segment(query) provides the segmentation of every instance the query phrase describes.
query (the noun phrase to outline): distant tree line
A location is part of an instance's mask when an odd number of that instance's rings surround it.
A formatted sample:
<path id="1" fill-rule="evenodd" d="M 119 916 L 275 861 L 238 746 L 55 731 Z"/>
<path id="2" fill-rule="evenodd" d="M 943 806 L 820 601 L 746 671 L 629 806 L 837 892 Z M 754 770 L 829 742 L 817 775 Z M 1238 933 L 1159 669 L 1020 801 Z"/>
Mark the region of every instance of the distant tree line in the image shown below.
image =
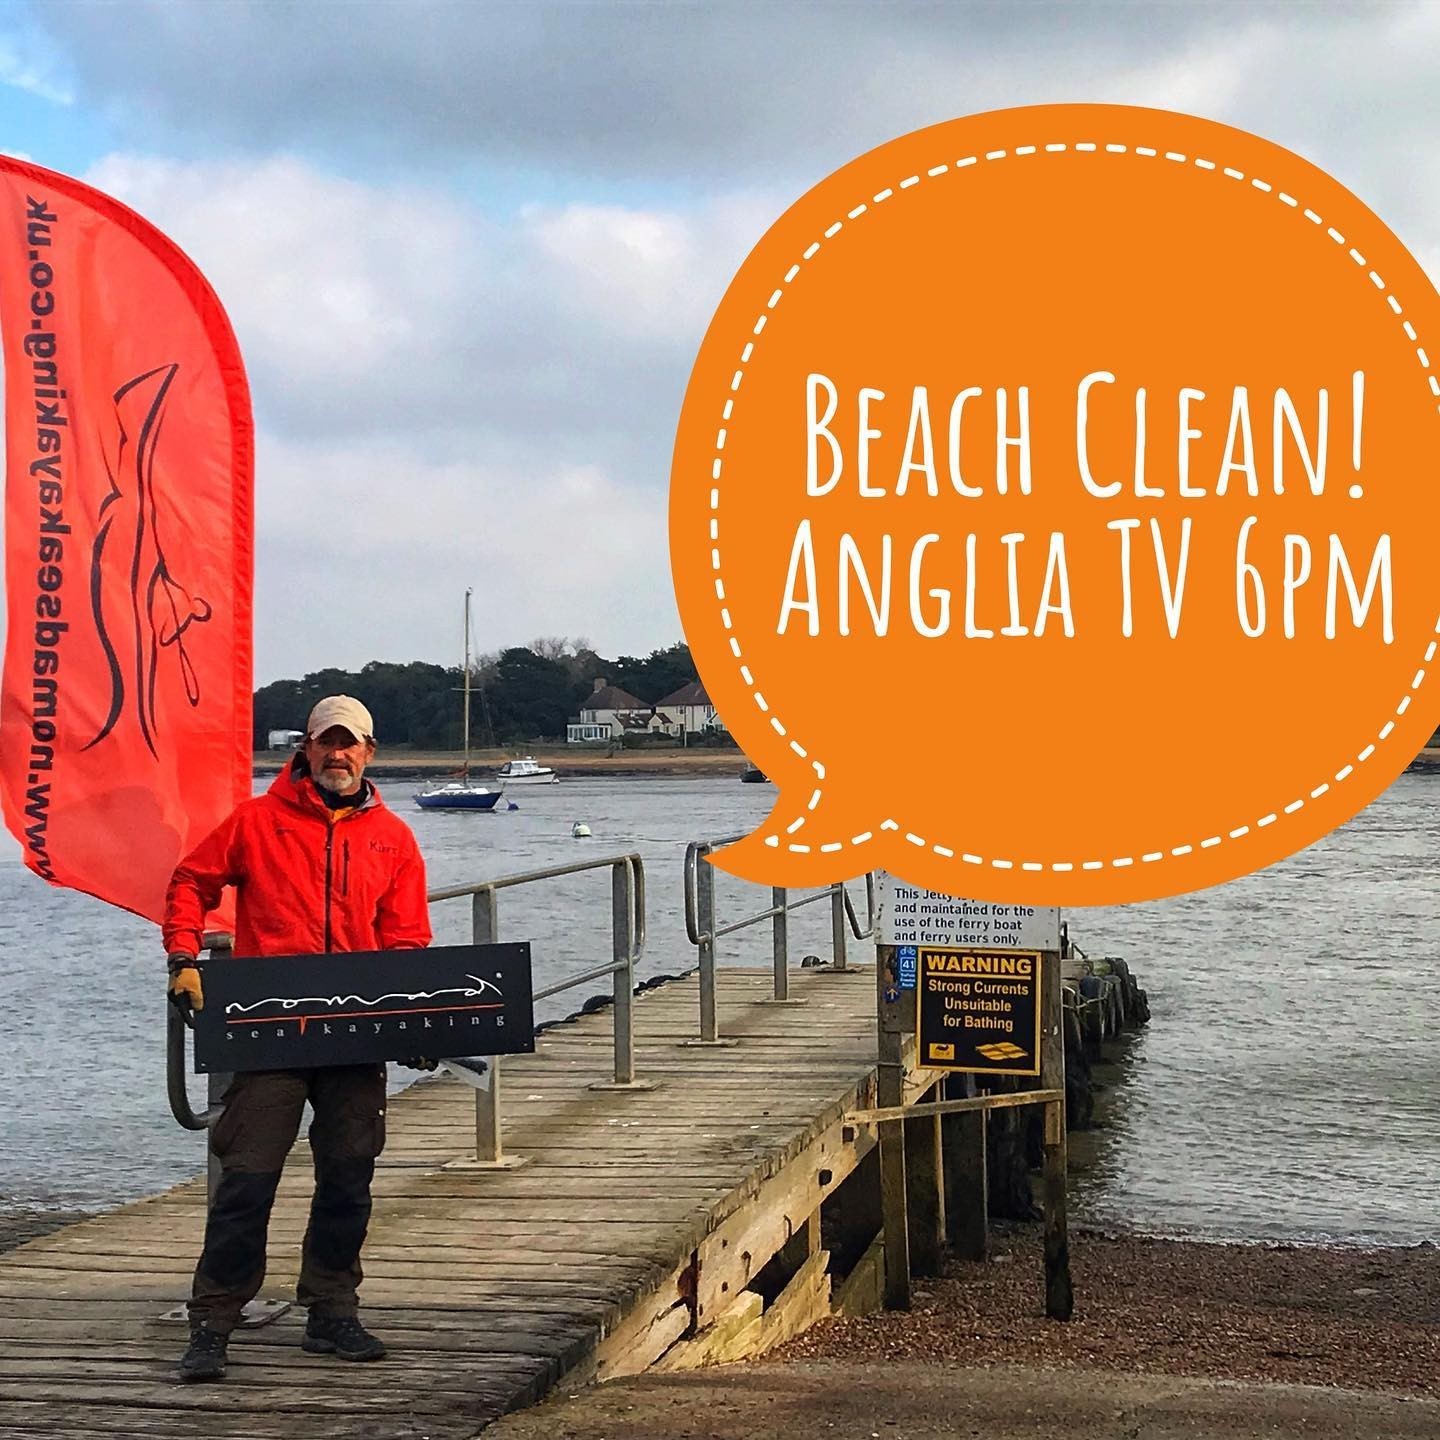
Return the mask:
<path id="1" fill-rule="evenodd" d="M 640 657 L 601 658 L 583 638 L 543 637 L 525 645 L 478 657 L 471 670 L 471 740 L 473 747 L 565 739 L 566 727 L 601 677 L 650 705 L 698 678 L 688 647 L 682 642 Z M 463 667 L 371 661 L 356 672 L 332 668 L 262 686 L 255 694 L 255 749 L 264 749 L 271 730 L 302 729 L 312 705 L 326 694 L 343 693 L 359 696 L 372 712 L 380 742 L 441 750 L 459 749 L 462 743 Z"/>

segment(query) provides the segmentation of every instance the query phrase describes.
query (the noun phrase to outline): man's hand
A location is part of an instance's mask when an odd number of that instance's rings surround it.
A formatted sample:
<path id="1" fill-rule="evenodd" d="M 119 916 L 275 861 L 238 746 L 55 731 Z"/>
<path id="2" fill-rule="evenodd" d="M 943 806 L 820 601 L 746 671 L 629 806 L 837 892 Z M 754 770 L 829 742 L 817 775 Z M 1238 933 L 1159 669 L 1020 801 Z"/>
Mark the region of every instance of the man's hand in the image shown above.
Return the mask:
<path id="1" fill-rule="evenodd" d="M 404 1067 L 424 1071 L 432 1071 L 436 1069 L 439 1062 L 433 1059 L 412 1058 L 396 1061 Z"/>
<path id="2" fill-rule="evenodd" d="M 169 972 L 168 999 L 183 1013 L 202 1010 L 204 1003 L 202 983 L 195 957 L 181 953 L 172 953 L 168 958 Z"/>

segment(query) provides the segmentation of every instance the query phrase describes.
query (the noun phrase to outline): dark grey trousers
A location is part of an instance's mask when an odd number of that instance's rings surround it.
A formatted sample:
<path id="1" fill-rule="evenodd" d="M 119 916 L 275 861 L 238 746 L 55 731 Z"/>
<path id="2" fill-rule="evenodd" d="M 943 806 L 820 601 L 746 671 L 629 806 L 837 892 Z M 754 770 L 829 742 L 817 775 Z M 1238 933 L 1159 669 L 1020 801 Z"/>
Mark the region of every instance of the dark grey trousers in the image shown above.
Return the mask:
<path id="1" fill-rule="evenodd" d="M 315 1182 L 297 1289 L 298 1302 L 330 1317 L 356 1314 L 359 1288 L 363 1276 L 360 1255 L 369 1222 L 374 1163 L 385 1141 L 386 1074 L 384 1064 L 237 1074 L 224 1097 L 224 1112 L 211 1131 L 210 1143 L 223 1171 L 208 1217 L 203 1251 L 196 1270 L 189 1309 L 190 1322 L 227 1334 L 235 1327 L 245 1304 L 257 1294 L 265 1277 L 268 1222 L 284 1163 L 296 1139 L 307 1099 L 315 1110 L 309 1134 Z"/>

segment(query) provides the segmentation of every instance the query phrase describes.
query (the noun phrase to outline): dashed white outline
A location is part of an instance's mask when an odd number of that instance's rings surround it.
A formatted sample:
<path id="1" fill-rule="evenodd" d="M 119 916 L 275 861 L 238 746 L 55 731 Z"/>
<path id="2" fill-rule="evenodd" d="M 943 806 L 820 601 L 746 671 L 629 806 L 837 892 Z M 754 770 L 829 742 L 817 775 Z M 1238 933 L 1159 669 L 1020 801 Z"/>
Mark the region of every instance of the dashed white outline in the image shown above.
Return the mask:
<path id="1" fill-rule="evenodd" d="M 827 242 L 841 233 L 847 221 L 856 221 L 881 202 L 915 187 L 924 179 L 937 179 L 976 165 L 981 159 L 992 162 L 1011 157 L 1026 157 L 1041 153 L 1130 154 L 1145 158 L 1160 158 L 1245 183 L 1258 194 L 1270 196 L 1315 225 L 1353 261 L 1382 296 L 1395 317 L 1404 317 L 1404 308 L 1358 249 L 1311 208 L 1301 208 L 1299 200 L 1262 179 L 1202 157 L 1190 157 L 1174 151 L 1159 152 L 1153 147 L 1106 143 L 1102 151 L 1097 142 L 1050 142 L 1043 146 L 1023 145 L 1012 150 L 998 149 L 935 165 L 924 172 L 909 175 L 848 211 L 845 220 L 836 220 L 802 252 L 802 262 L 810 262 Z M 1198 848 L 1204 851 L 1243 838 L 1276 822 L 1281 816 L 1297 813 L 1311 800 L 1316 800 L 1354 773 L 1356 765 L 1365 763 L 1395 728 L 1393 717 L 1380 728 L 1374 740 L 1327 780 L 1279 809 L 1227 833 L 1204 838 Z M 717 430 L 710 496 L 712 555 L 712 568 L 719 572 L 719 515 L 725 427 Z M 821 801 L 826 770 L 794 738 L 788 738 L 791 750 L 811 764 L 818 781 L 808 800 L 805 812 L 790 822 L 785 831 L 788 836 L 802 828 Z M 1430 359 L 1410 320 L 1402 319 L 1403 332 L 1412 345 L 1433 394 L 1440 398 L 1440 379 L 1433 371 Z M 728 424 L 731 418 L 734 392 L 738 392 L 754 350 L 753 341 L 745 346 L 739 366 L 732 377 L 722 419 Z M 1165 851 L 1150 851 L 1138 857 L 1142 865 L 1192 855 L 1197 847 L 1185 843 Z M 766 303 L 766 312 L 773 311 L 782 299 L 786 288 L 803 273 L 802 263 L 792 264 Z M 1136 856 L 1122 856 L 1104 860 L 1095 859 L 1078 862 L 1082 871 L 1125 868 L 1136 864 Z M 1017 867 L 1025 871 L 1074 872 L 1076 862 L 1021 861 Z M 962 852 L 961 862 L 1006 870 L 1017 869 L 1016 860 L 982 857 Z M 856 848 L 875 840 L 874 831 L 866 831 L 846 842 L 829 842 L 818 846 L 821 853 L 836 853 L 848 845 Z M 943 858 L 954 859 L 955 851 L 907 831 L 903 838 L 917 847 L 929 849 Z M 742 662 L 743 655 L 728 608 L 722 608 L 721 617 L 735 661 Z M 1436 654 L 1437 641 L 1431 640 L 1409 689 L 1418 691 Z M 755 687 L 748 665 L 739 663 L 740 674 L 760 710 L 768 714 L 771 708 Z M 784 847 L 791 853 L 809 854 L 817 847 L 792 841 Z M 1394 708 L 1397 719 L 1408 710 L 1412 696 L 1406 693 Z M 770 724 L 780 736 L 789 737 L 779 717 L 769 715 Z M 769 314 L 760 314 L 752 333 L 758 339 L 765 327 Z M 899 831 L 898 823 L 891 817 L 878 825 L 880 831 Z M 778 835 L 763 836 L 763 843 L 775 849 L 782 844 Z M 718 575 L 714 587 L 722 606 L 725 598 L 723 584 Z M 1440 636 L 1440 618 L 1436 618 L 1435 633 Z"/>

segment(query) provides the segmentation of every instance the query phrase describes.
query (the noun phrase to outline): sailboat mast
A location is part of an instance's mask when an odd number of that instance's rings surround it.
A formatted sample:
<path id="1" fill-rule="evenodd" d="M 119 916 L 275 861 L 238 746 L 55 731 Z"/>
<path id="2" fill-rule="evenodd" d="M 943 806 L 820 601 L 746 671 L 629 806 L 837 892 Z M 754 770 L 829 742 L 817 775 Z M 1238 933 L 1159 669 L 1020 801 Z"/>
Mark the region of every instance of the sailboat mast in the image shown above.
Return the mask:
<path id="1" fill-rule="evenodd" d="M 463 708 L 464 772 L 468 778 L 470 759 L 470 705 L 471 667 L 470 638 L 471 625 L 470 620 L 470 608 L 472 589 L 467 587 L 465 594 L 464 611 L 464 665 L 463 688 L 464 693 Z"/>

